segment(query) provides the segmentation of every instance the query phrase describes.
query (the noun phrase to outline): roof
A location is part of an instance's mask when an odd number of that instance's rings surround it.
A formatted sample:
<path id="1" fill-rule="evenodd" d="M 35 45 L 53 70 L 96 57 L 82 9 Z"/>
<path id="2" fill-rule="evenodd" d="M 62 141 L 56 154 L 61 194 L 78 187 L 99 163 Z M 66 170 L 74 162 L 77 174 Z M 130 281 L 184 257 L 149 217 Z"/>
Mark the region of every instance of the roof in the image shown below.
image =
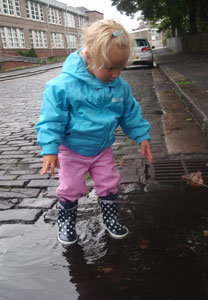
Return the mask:
<path id="1" fill-rule="evenodd" d="M 67 9 L 67 11 L 71 12 L 78 15 L 83 15 L 81 16 L 87 17 L 86 13 L 85 12 L 89 10 L 85 8 L 84 9 L 84 10 L 80 8 L 76 7 L 68 6 L 67 4 L 54 0 L 40 0 L 40 2 L 44 3 L 44 4 L 52 6 L 60 9 L 65 10 Z"/>
<path id="2" fill-rule="evenodd" d="M 94 13 L 95 11 L 96 13 L 104 15 L 104 14 L 96 10 L 87 10 L 88 14 L 90 12 Z"/>

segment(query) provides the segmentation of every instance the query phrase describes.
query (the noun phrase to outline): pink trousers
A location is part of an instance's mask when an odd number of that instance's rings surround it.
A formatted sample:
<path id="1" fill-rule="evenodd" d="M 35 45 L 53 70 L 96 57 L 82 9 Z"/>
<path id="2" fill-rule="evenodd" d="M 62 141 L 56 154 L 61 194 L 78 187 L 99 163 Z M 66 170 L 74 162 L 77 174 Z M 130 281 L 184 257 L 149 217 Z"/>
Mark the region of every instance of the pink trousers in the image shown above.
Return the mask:
<path id="1" fill-rule="evenodd" d="M 85 174 L 88 172 L 89 175 L 94 182 L 94 187 L 98 196 L 106 196 L 110 193 L 117 194 L 120 181 L 120 174 L 116 168 L 113 156 L 112 150 L 110 147 L 102 151 L 99 155 L 95 156 L 86 157 L 78 154 L 64 146 L 62 144 L 59 148 L 59 152 L 58 156 L 60 164 L 59 175 L 59 185 L 56 191 L 56 194 L 59 199 L 68 200 L 73 202 L 83 196 L 88 192 L 85 182 Z"/>

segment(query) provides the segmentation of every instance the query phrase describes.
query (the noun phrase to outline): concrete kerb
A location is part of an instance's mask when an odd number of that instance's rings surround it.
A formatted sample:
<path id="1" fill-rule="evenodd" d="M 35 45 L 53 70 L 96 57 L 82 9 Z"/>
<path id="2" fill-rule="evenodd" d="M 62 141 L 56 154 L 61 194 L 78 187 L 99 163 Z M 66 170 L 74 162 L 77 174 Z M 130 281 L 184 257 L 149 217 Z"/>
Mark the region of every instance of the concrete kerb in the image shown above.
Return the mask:
<path id="1" fill-rule="evenodd" d="M 189 109 L 192 116 L 198 124 L 200 127 L 202 132 L 206 137 L 208 140 L 208 105 L 207 101 L 208 93 L 195 85 L 194 83 L 190 82 L 189 84 L 181 85 L 181 86 L 177 83 L 181 81 L 181 80 L 185 81 L 186 79 L 183 75 L 177 72 L 171 68 L 167 66 L 158 64 L 157 67 L 159 67 L 166 76 L 168 79 L 173 85 L 177 94 L 183 102 Z"/>

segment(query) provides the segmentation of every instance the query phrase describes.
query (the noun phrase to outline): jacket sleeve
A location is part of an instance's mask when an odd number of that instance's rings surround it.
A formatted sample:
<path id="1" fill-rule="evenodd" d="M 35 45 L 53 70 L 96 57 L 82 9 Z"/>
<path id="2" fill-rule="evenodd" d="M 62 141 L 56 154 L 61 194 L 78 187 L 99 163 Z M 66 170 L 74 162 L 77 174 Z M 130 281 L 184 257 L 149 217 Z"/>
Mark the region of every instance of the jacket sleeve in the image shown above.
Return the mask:
<path id="1" fill-rule="evenodd" d="M 50 154 L 58 154 L 58 148 L 62 141 L 63 136 L 65 132 L 66 125 L 68 124 L 69 118 L 69 105 L 67 101 L 65 89 L 60 87 L 56 84 L 57 83 L 53 81 L 46 84 L 43 96 L 43 101 L 40 115 L 38 123 L 36 125 L 37 135 L 37 139 L 38 143 L 42 148 L 41 155 Z"/>
<path id="2" fill-rule="evenodd" d="M 127 83 L 126 93 L 124 101 L 124 113 L 120 121 L 120 125 L 127 136 L 132 139 L 137 141 L 139 145 L 142 141 L 147 140 L 151 141 L 151 138 L 149 134 L 150 126 L 149 122 L 148 121 L 143 119 L 142 112 L 140 105 L 132 95 L 131 90 L 128 84 Z"/>

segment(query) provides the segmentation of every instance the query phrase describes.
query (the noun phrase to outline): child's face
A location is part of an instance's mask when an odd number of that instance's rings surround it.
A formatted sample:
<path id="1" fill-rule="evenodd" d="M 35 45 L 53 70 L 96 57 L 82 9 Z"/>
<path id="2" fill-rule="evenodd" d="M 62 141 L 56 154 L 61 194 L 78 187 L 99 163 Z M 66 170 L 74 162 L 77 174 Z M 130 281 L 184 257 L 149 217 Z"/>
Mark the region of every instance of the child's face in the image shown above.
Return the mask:
<path id="1" fill-rule="evenodd" d="M 88 69 L 90 73 L 94 75 L 94 76 L 105 84 L 109 83 L 111 81 L 115 80 L 119 75 L 125 66 L 129 57 L 129 49 L 122 49 L 114 45 L 112 45 L 110 49 L 109 61 L 110 61 L 109 65 L 107 65 L 99 69 L 99 67 L 96 67 L 92 69 L 90 68 L 90 64 L 88 65 Z"/>

